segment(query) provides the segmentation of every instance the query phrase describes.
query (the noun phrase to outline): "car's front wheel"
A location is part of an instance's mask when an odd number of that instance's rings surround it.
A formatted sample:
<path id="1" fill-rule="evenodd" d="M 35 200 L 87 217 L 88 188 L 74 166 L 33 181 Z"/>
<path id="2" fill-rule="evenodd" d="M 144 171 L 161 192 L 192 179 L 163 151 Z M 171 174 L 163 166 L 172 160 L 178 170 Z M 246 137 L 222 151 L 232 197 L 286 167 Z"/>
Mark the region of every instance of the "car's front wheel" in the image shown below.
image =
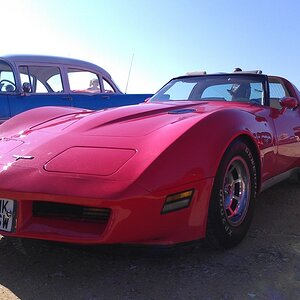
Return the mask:
<path id="1" fill-rule="evenodd" d="M 222 159 L 215 178 L 208 215 L 207 232 L 207 240 L 214 246 L 225 248 L 229 248 L 234 246 L 242 240 L 248 231 L 254 211 L 255 198 L 257 189 L 257 169 L 252 152 L 246 144 L 239 139 L 229 146 Z"/>

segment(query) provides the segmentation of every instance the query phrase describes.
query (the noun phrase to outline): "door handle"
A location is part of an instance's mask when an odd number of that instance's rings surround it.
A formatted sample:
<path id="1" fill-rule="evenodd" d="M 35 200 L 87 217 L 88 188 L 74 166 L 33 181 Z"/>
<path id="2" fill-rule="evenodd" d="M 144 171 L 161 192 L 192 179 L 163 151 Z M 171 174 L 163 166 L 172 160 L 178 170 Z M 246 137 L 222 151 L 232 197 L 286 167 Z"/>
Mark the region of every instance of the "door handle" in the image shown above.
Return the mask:
<path id="1" fill-rule="evenodd" d="M 72 97 L 70 96 L 65 96 L 63 97 L 62 98 L 62 99 L 71 101 L 72 99 Z"/>

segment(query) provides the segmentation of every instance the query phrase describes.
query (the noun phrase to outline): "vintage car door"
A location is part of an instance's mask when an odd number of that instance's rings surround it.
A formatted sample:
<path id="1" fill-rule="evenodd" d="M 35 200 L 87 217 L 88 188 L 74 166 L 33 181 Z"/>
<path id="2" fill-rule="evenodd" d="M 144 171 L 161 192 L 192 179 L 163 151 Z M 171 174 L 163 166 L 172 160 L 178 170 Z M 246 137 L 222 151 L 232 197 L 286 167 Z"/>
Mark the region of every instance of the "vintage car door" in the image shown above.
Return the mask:
<path id="1" fill-rule="evenodd" d="M 69 67 L 67 70 L 67 76 L 70 89 L 70 94 L 74 106 L 95 110 L 104 109 L 106 108 L 137 104 L 142 102 L 149 97 L 153 94 L 122 94 L 112 80 L 93 70 L 85 69 L 81 69 L 77 67 Z"/>
<path id="2" fill-rule="evenodd" d="M 80 107 L 95 110 L 112 107 L 126 105 L 122 102 L 126 101 L 124 96 L 115 86 L 113 82 L 108 79 L 105 79 L 100 73 L 96 73 L 94 70 L 82 69 L 75 67 L 68 67 L 67 72 L 68 81 L 70 88 L 70 95 L 75 107 Z"/>
<path id="3" fill-rule="evenodd" d="M 9 106 L 8 102 L 8 98 L 6 93 L 0 92 L 0 124 L 7 120 L 10 116 Z"/>
<path id="4" fill-rule="evenodd" d="M 19 65 L 18 69 L 20 77 L 19 78 L 21 85 L 20 92 L 18 93 L 8 95 L 8 99 L 11 116 L 13 116 L 27 110 L 38 107 L 45 106 L 73 106 L 69 93 L 66 93 L 64 86 L 60 68 L 55 65 L 43 65 L 41 64 L 37 65 L 31 64 L 33 65 Z"/>
<path id="5" fill-rule="evenodd" d="M 14 95 L 16 91 L 16 87 L 15 78 L 12 68 L 9 64 L 3 60 L 0 60 L 0 124 L 2 123 L 9 118 L 10 118 L 10 112 L 9 105 L 8 96 L 12 94 Z"/>
<path id="6" fill-rule="evenodd" d="M 145 99 L 152 96 L 154 94 L 114 94 L 116 93 L 106 94 L 101 93 L 95 94 L 85 94 L 85 98 L 77 93 L 71 94 L 74 106 L 79 107 L 95 110 L 103 109 L 107 108 L 118 107 L 127 105 L 131 105 L 138 104 L 145 101 Z"/>

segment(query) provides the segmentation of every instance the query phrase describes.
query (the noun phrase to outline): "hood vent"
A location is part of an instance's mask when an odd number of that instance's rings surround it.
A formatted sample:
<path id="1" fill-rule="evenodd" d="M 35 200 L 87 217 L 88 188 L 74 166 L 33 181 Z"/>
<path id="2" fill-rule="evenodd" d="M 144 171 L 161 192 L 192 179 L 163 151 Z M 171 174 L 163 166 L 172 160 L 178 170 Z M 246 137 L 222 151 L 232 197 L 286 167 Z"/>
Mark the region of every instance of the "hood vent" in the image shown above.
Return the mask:
<path id="1" fill-rule="evenodd" d="M 180 109 L 174 110 L 167 112 L 170 114 L 179 114 L 192 113 L 197 111 L 194 109 L 186 108 L 188 109 Z"/>

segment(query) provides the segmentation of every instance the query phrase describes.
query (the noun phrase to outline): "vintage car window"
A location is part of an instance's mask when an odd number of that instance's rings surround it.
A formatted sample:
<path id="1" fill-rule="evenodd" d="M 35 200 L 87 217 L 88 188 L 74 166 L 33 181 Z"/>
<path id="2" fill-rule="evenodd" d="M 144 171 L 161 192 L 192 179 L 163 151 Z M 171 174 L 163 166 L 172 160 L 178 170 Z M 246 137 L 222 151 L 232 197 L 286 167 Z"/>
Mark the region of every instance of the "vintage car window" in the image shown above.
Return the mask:
<path id="1" fill-rule="evenodd" d="M 114 93 L 116 92 L 112 85 L 104 78 L 103 77 L 103 81 L 104 91 L 106 93 Z"/>
<path id="2" fill-rule="evenodd" d="M 19 68 L 21 83 L 25 92 L 36 93 L 46 93 L 63 92 L 63 87 L 62 80 L 60 70 L 58 67 L 48 66 L 20 66 Z M 52 79 L 55 78 L 55 80 Z"/>
<path id="3" fill-rule="evenodd" d="M 46 87 L 43 83 L 38 80 L 36 80 L 36 87 L 35 92 L 38 93 L 48 93 L 48 91 Z"/>
<path id="4" fill-rule="evenodd" d="M 228 75 L 215 75 L 183 77 L 172 80 L 150 99 L 150 101 L 182 100 L 202 101 L 206 100 L 215 101 L 231 101 L 246 102 L 256 104 L 263 104 L 264 90 L 264 79 L 260 77 L 240 75 Z"/>
<path id="5" fill-rule="evenodd" d="M 12 70 L 10 66 L 5 62 L 0 60 L 0 92 L 15 92 L 16 90 L 16 85 L 14 75 Z"/>
<path id="6" fill-rule="evenodd" d="M 56 74 L 54 75 L 47 80 L 47 84 L 51 87 L 54 92 L 63 92 L 63 87 L 61 78 L 61 74 Z"/>
<path id="7" fill-rule="evenodd" d="M 27 68 L 21 67 L 23 68 L 19 68 L 20 74 L 21 83 L 24 91 L 27 92 L 32 92 L 32 89 L 33 77 L 29 75 Z"/>
<path id="8" fill-rule="evenodd" d="M 100 93 L 101 91 L 100 82 L 98 77 L 97 74 L 88 71 L 77 69 L 69 68 L 68 71 L 68 77 L 71 91 L 77 93 Z"/>

